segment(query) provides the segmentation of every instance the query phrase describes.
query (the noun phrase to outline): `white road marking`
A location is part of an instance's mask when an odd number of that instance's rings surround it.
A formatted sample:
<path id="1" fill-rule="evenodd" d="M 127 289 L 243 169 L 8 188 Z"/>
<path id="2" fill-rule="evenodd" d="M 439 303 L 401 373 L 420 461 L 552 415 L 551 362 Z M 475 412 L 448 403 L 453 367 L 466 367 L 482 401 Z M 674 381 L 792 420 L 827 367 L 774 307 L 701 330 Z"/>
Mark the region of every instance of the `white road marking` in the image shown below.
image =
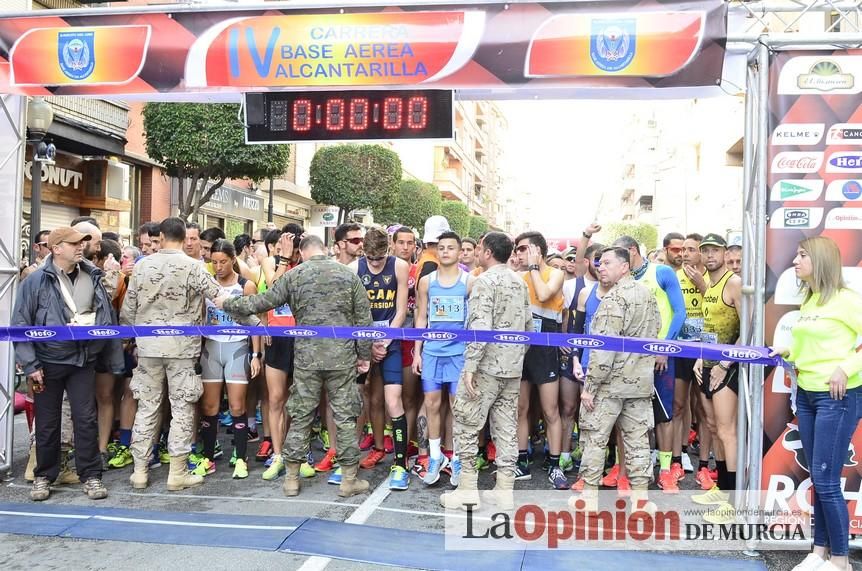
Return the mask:
<path id="1" fill-rule="evenodd" d="M 122 517 L 94 515 L 92 519 L 129 523 L 152 524 L 176 526 L 237 529 L 262 530 L 295 530 L 297 526 L 278 526 L 256 525 L 248 525 L 230 524 L 199 522 L 187 522 L 167 520 L 162 520 L 139 518 L 130 518 Z"/>
<path id="2" fill-rule="evenodd" d="M 73 519 L 88 519 L 92 516 L 87 515 L 65 514 L 57 514 L 33 512 L 9 511 L 0 511 L 0 515 L 36 517 L 50 518 Z"/>

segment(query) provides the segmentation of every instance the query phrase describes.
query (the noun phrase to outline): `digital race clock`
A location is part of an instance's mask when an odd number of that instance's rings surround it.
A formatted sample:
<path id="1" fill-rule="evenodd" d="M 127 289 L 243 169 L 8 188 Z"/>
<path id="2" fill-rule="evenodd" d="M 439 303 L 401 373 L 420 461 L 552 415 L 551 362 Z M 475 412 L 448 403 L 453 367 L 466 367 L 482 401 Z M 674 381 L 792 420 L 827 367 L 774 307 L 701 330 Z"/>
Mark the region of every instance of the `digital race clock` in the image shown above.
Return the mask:
<path id="1" fill-rule="evenodd" d="M 453 92 L 445 90 L 383 91 L 345 91 L 281 92 L 245 95 L 246 137 L 248 143 L 286 143 L 304 141 L 423 139 L 451 139 L 453 134 Z"/>

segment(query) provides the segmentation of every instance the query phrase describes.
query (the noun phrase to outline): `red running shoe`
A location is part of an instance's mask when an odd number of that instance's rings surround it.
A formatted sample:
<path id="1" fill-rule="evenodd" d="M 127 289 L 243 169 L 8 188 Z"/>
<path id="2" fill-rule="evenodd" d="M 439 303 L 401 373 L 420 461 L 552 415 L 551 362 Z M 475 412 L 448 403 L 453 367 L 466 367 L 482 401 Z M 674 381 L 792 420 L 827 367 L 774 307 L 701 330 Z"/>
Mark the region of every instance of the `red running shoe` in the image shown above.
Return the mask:
<path id="1" fill-rule="evenodd" d="M 365 469 L 369 469 L 374 467 L 384 459 L 386 454 L 383 450 L 372 449 L 364 459 L 360 462 L 360 466 Z"/>
<path id="2" fill-rule="evenodd" d="M 374 445 L 374 438 L 372 433 L 365 433 L 365 434 L 360 441 L 359 445 L 360 451 L 367 451 L 371 449 Z"/>
<path id="3" fill-rule="evenodd" d="M 486 447 L 486 457 L 489 462 L 494 462 L 496 457 L 496 447 L 493 440 L 488 440 Z"/>
<path id="4" fill-rule="evenodd" d="M 314 470 L 317 472 L 327 472 L 333 470 L 337 464 L 336 457 L 336 452 L 334 448 L 330 447 L 323 459 L 314 466 Z"/>
<path id="5" fill-rule="evenodd" d="M 671 494 L 675 494 L 679 493 L 679 489 L 676 477 L 670 470 L 662 470 L 659 476 L 659 480 L 658 484 L 664 493 Z"/>
<path id="6" fill-rule="evenodd" d="M 685 476 L 685 471 L 680 463 L 673 463 L 670 469 L 670 473 L 675 477 L 678 482 L 683 480 Z"/>
<path id="7" fill-rule="evenodd" d="M 601 481 L 601 485 L 607 487 L 616 487 L 618 483 L 620 468 L 618 464 L 615 464 L 610 470 L 607 475 L 603 477 Z"/>
<path id="8" fill-rule="evenodd" d="M 384 450 L 386 454 L 390 454 L 394 452 L 394 443 L 393 439 L 391 435 L 384 435 Z"/>
<path id="9" fill-rule="evenodd" d="M 579 494 L 583 492 L 585 485 L 585 481 L 583 478 L 579 478 L 571 487 L 572 493 Z"/>
<path id="10" fill-rule="evenodd" d="M 258 462 L 265 462 L 268 458 L 272 456 L 274 452 L 272 442 L 268 440 L 265 440 L 260 443 L 255 459 Z"/>

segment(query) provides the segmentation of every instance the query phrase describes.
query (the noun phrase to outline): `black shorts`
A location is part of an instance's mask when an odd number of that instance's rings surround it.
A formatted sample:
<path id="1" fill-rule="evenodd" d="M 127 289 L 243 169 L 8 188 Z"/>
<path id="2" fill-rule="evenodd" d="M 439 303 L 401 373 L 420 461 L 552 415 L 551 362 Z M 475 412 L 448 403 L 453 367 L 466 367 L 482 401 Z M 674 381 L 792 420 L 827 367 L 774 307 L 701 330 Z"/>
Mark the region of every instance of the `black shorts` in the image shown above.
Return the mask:
<path id="1" fill-rule="evenodd" d="M 271 345 L 264 348 L 264 364 L 269 367 L 283 371 L 290 377 L 293 377 L 294 359 L 294 339 L 289 337 L 281 337 L 273 336 Z"/>
<path id="2" fill-rule="evenodd" d="M 738 363 L 734 363 L 729 369 L 722 384 L 714 391 L 710 390 L 709 383 L 712 367 L 704 367 L 703 370 L 702 383 L 700 387 L 705 397 L 711 400 L 714 394 L 726 387 L 733 391 L 737 396 L 739 392 L 738 381 Z"/>
<path id="3" fill-rule="evenodd" d="M 683 358 L 674 358 L 675 362 L 675 377 L 686 382 L 691 382 L 695 380 L 694 373 L 694 366 L 696 362 L 696 359 Z"/>
<path id="4" fill-rule="evenodd" d="M 524 360 L 522 379 L 534 384 L 544 384 L 559 380 L 560 368 L 560 356 L 558 347 L 533 345 L 529 347 Z M 542 318 L 542 326 L 541 331 L 547 333 L 558 333 L 561 325 L 550 319 Z"/>

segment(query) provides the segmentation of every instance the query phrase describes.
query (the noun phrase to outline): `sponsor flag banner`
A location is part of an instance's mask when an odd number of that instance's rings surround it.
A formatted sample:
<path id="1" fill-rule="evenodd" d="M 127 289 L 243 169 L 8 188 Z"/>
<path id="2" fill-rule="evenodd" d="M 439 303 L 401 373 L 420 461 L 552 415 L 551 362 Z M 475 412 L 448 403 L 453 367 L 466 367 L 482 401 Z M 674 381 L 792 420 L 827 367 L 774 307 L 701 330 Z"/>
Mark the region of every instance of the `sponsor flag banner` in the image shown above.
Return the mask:
<path id="1" fill-rule="evenodd" d="M 848 286 L 862 292 L 862 66 L 858 50 L 837 51 L 786 51 L 773 54 L 770 65 L 770 121 L 769 222 L 767 230 L 767 299 L 765 318 L 767 345 L 790 345 L 792 327 L 799 318 L 799 308 L 802 298 L 792 265 L 799 241 L 807 237 L 823 235 L 835 239 L 841 251 L 844 278 Z M 773 509 L 784 501 L 801 501 L 810 493 L 811 483 L 808 464 L 803 452 L 791 400 L 793 385 L 787 367 L 779 366 L 769 370 L 764 389 L 764 456 L 761 486 L 774 501 L 768 502 L 763 509 Z M 862 445 L 862 431 L 856 430 L 849 448 L 842 476 L 843 491 L 850 508 L 850 533 L 858 533 L 862 526 L 862 503 L 856 503 L 862 487 L 862 469 L 856 459 L 856 449 Z"/>
<path id="2" fill-rule="evenodd" d="M 102 14 L 45 16 L 37 12 L 32 16 L 0 18 L 0 92 L 22 94 L 150 95 L 157 93 L 233 92 L 373 87 L 494 89 L 529 85 L 531 89 L 566 87 L 599 87 L 628 88 L 713 86 L 722 78 L 727 8 L 721 0 L 626 0 L 602 4 L 506 3 L 448 6 L 362 6 L 361 1 L 342 8 L 292 8 L 233 10 L 197 8 L 193 11 L 138 12 L 130 11 Z"/>

